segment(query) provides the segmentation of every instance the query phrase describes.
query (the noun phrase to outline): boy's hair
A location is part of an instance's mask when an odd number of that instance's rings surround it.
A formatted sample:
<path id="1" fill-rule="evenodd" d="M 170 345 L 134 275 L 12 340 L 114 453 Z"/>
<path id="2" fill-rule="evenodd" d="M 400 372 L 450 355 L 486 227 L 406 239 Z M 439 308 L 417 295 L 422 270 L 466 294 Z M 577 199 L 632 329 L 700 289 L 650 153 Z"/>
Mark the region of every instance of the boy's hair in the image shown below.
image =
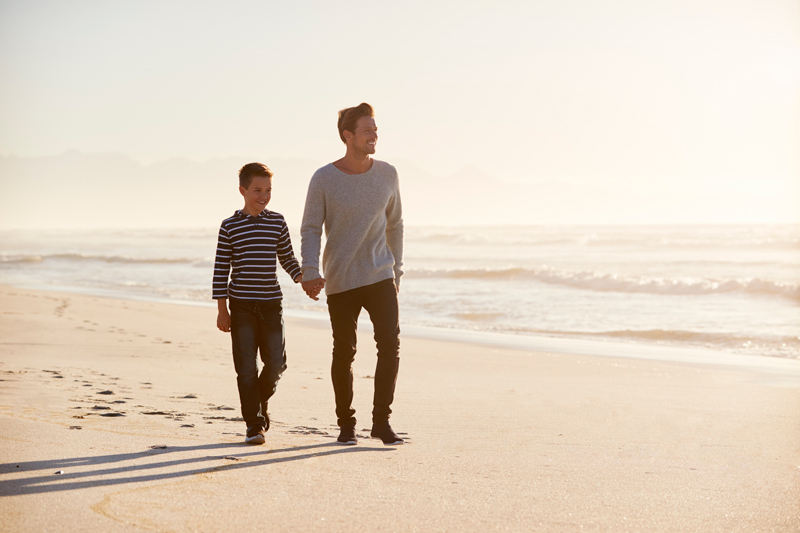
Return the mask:
<path id="1" fill-rule="evenodd" d="M 349 131 L 355 135 L 356 124 L 359 119 L 363 117 L 374 117 L 374 110 L 372 106 L 366 103 L 361 103 L 360 105 L 353 107 L 343 109 L 338 112 L 338 128 L 340 137 L 343 143 L 345 142 L 344 131 Z"/>
<path id="2" fill-rule="evenodd" d="M 272 172 L 266 165 L 255 162 L 244 165 L 239 172 L 239 185 L 245 189 L 248 189 L 254 177 L 259 176 L 272 178 L 273 174 Z"/>

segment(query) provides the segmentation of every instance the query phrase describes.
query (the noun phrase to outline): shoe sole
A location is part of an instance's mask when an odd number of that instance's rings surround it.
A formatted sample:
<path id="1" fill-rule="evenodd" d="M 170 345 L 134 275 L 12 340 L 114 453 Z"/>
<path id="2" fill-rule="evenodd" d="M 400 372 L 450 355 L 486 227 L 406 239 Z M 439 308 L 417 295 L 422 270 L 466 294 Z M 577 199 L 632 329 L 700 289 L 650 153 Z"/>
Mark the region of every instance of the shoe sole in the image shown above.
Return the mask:
<path id="1" fill-rule="evenodd" d="M 265 442 L 265 438 L 262 434 L 257 436 L 251 437 L 245 439 L 245 443 L 248 444 L 264 444 Z"/>
<path id="2" fill-rule="evenodd" d="M 382 441 L 384 445 L 389 446 L 400 445 L 404 444 L 404 440 L 402 438 L 398 437 L 397 436 L 397 440 L 392 441 L 388 441 L 384 440 L 379 436 L 371 433 L 370 435 L 373 439 L 374 438 L 378 439 Z"/>
<path id="3" fill-rule="evenodd" d="M 346 441 L 347 442 L 339 441 L 337 439 L 337 443 L 341 445 L 356 445 L 357 443 L 357 441 L 356 440 Z"/>

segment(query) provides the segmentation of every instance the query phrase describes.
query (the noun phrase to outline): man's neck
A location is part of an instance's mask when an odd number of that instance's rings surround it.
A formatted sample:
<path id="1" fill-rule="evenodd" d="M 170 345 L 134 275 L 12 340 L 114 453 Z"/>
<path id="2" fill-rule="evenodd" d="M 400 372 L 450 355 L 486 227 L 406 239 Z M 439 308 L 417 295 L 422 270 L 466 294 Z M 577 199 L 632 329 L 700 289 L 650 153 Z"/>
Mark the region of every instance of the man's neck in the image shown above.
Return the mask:
<path id="1" fill-rule="evenodd" d="M 373 164 L 373 159 L 367 154 L 354 153 L 348 150 L 344 157 L 338 160 L 333 162 L 334 167 L 347 174 L 362 174 L 370 170 Z"/>

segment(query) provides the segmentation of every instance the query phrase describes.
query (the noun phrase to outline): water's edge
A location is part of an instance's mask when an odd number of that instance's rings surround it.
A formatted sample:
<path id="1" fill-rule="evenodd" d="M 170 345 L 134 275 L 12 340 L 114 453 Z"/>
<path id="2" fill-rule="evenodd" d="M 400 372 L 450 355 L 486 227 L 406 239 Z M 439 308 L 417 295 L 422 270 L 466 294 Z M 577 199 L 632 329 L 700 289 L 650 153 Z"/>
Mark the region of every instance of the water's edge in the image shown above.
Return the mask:
<path id="1" fill-rule="evenodd" d="M 444 342 L 476 344 L 490 347 L 532 352 L 618 358 L 645 361 L 656 361 L 694 365 L 709 365 L 756 372 L 769 376 L 769 385 L 800 387 L 800 360 L 770 356 L 749 355 L 705 348 L 678 346 L 666 346 L 633 341 L 625 342 L 494 332 L 401 324 L 402 334 L 410 337 Z M 59 286 L 19 285 L 6 284 L 6 286 L 25 289 L 78 294 L 120 300 L 138 301 L 185 306 L 216 308 L 215 303 L 152 297 L 116 291 Z M 284 308 L 284 316 L 303 321 L 306 325 L 327 329 L 330 323 L 326 313 Z M 372 327 L 368 319 L 362 316 L 359 322 L 366 327 Z"/>

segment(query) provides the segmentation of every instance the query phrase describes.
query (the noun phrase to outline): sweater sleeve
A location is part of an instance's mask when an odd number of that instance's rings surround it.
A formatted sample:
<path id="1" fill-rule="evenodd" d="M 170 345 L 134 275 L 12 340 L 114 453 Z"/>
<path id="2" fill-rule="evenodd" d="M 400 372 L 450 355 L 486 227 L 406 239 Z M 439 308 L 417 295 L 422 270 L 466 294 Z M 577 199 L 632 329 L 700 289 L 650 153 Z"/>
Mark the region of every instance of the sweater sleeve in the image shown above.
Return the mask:
<path id="1" fill-rule="evenodd" d="M 307 195 L 301 227 L 301 253 L 303 280 L 308 281 L 321 277 L 319 265 L 322 231 L 325 218 L 325 196 L 317 180 L 312 176 Z"/>
<path id="2" fill-rule="evenodd" d="M 403 274 L 403 239 L 404 229 L 402 215 L 402 206 L 399 187 L 399 179 L 396 179 L 393 195 L 387 205 L 386 212 L 387 223 L 386 228 L 386 238 L 387 244 L 395 260 L 394 269 L 395 283 L 399 287 L 401 278 Z"/>
<path id="3" fill-rule="evenodd" d="M 289 232 L 286 222 L 282 219 L 282 224 L 281 233 L 277 245 L 277 256 L 282 267 L 294 282 L 302 271 L 294 255 Z"/>
<path id="4" fill-rule="evenodd" d="M 217 299 L 228 298 L 228 280 L 231 266 L 232 250 L 230 239 L 227 231 L 224 227 L 220 227 L 214 269 L 212 288 L 212 298 Z"/>

